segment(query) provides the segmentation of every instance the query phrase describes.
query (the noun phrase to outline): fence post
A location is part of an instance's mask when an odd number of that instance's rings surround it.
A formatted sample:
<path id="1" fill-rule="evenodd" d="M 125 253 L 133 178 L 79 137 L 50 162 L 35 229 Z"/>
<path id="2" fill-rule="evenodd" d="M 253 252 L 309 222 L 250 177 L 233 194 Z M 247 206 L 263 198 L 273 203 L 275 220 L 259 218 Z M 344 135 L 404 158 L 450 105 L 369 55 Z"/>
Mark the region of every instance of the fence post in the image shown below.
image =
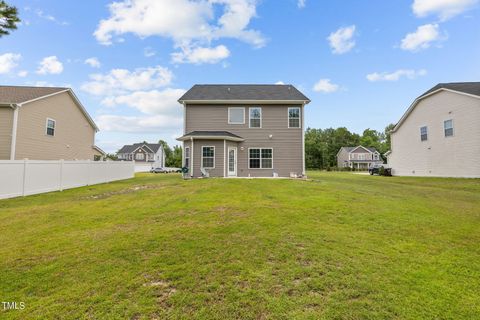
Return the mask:
<path id="1" fill-rule="evenodd" d="M 23 174 L 23 181 L 22 192 L 22 196 L 24 196 L 26 195 L 26 191 L 27 169 L 27 165 L 28 159 L 26 158 L 24 159 Z"/>
<path id="2" fill-rule="evenodd" d="M 63 171 L 64 163 L 64 159 L 61 159 L 60 162 L 60 183 L 59 190 L 62 191 L 63 191 Z"/>
<path id="3" fill-rule="evenodd" d="M 91 185 L 90 184 L 90 178 L 91 172 L 90 174 L 91 168 L 90 158 L 89 160 L 88 158 L 87 163 L 87 186 Z"/>

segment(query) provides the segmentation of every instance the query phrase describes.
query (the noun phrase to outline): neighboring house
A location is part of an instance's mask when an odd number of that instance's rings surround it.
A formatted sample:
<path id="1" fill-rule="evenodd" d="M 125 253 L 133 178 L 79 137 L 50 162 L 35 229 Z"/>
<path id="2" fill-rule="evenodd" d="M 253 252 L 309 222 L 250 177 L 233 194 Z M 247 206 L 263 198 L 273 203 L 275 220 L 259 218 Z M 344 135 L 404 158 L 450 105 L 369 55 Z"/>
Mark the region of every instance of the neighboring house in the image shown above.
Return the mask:
<path id="1" fill-rule="evenodd" d="M 391 151 L 387 152 L 388 163 L 394 175 L 411 176 L 467 177 L 480 177 L 480 82 L 471 82 L 467 83 L 445 83 L 437 85 L 416 99 L 393 129 L 391 136 Z"/>
<path id="2" fill-rule="evenodd" d="M 337 166 L 340 168 L 345 168 L 347 167 L 362 170 L 366 170 L 375 164 L 382 164 L 383 162 L 379 152 L 374 148 L 368 148 L 361 146 L 355 147 L 342 147 L 337 154 Z"/>
<path id="3" fill-rule="evenodd" d="M 95 135 L 98 129 L 94 122 L 70 88 L 44 87 L 0 86 L 0 159 L 7 160 L 17 160 L 26 158 L 34 160 L 94 160 L 94 156 L 102 156 L 101 151 L 94 145 Z"/>
<path id="4" fill-rule="evenodd" d="M 292 85 L 195 85 L 178 100 L 184 107 L 184 135 L 176 140 L 183 141 L 183 165 L 189 168 L 190 177 L 200 177 L 204 174 L 214 177 L 279 177 L 301 176 L 305 174 L 304 142 L 304 106 L 311 101 Z"/>
<path id="5" fill-rule="evenodd" d="M 125 145 L 117 152 L 118 160 L 134 160 L 141 163 L 151 163 L 159 167 L 165 167 L 165 155 L 163 147 L 161 144 L 157 144 L 151 143 L 144 142 L 140 143 L 136 143 L 132 145 Z"/>

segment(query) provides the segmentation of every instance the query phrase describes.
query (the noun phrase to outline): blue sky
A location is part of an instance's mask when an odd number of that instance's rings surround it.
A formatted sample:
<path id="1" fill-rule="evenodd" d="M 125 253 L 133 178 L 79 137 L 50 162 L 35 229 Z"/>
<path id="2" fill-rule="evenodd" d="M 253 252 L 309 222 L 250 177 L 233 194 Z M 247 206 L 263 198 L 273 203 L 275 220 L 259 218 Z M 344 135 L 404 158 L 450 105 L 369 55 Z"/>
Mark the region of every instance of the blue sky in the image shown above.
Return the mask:
<path id="1" fill-rule="evenodd" d="M 330 1 L 308 0 L 155 0 L 105 1 L 8 0 L 19 8 L 22 24 L 18 30 L 0 40 L 0 84 L 71 86 L 101 129 L 96 138 L 98 145 L 109 152 L 116 151 L 121 145 L 145 140 L 153 142 L 163 138 L 173 145 L 182 130 L 182 108 L 175 100 L 195 83 L 287 83 L 295 85 L 313 100 L 306 110 L 306 125 L 321 128 L 345 126 L 352 131 L 360 133 L 366 128 L 381 130 L 388 124 L 397 121 L 415 97 L 439 82 L 480 81 L 480 0 L 342 0 Z"/>

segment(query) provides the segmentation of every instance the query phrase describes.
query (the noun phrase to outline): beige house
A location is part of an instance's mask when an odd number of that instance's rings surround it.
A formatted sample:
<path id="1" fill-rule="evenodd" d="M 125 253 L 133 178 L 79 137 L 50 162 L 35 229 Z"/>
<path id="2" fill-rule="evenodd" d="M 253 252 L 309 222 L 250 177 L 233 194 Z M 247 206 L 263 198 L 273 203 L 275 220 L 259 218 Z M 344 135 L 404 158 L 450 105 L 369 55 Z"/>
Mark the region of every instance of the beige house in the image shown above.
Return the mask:
<path id="1" fill-rule="evenodd" d="M 380 154 L 375 148 L 359 146 L 354 147 L 343 147 L 338 151 L 337 156 L 337 167 L 340 168 L 347 168 L 347 167 L 360 170 L 367 170 L 372 166 L 376 164 L 382 164 L 383 160 L 380 155 Z"/>
<path id="2" fill-rule="evenodd" d="M 84 160 L 97 158 L 103 156 L 103 151 L 94 145 L 95 135 L 98 129 L 94 122 L 70 88 L 41 87 L 0 86 L 0 159 L 7 160 L 17 160 L 27 158 L 33 160 Z"/>
<path id="3" fill-rule="evenodd" d="M 301 176 L 305 175 L 304 140 L 304 106 L 311 101 L 293 86 L 289 85 L 195 85 L 178 100 L 184 107 L 184 135 L 177 139 L 183 142 L 183 165 L 189 169 L 188 176 L 193 177 L 209 176 L 214 177 L 282 177 Z"/>
<path id="4" fill-rule="evenodd" d="M 480 82 L 468 83 L 447 83 L 439 84 L 416 99 L 394 128 L 391 137 L 391 151 L 387 152 L 388 163 L 394 175 L 409 176 L 467 177 L 480 178 Z"/>

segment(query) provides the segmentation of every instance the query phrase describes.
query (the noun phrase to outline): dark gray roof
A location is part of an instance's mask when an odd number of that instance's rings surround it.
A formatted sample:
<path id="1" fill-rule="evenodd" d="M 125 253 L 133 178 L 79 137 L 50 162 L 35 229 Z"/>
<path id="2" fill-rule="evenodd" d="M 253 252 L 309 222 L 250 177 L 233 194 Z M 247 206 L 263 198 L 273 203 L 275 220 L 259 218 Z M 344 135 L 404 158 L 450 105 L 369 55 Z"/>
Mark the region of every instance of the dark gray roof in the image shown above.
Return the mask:
<path id="1" fill-rule="evenodd" d="M 17 86 L 0 86 L 0 104 L 15 104 L 24 102 L 45 96 L 51 94 L 66 90 L 69 88 L 57 87 L 39 87 Z"/>
<path id="2" fill-rule="evenodd" d="M 206 85 L 195 85 L 182 96 L 179 100 L 179 102 L 195 100 L 193 101 L 210 101 L 215 100 L 226 101 L 245 100 L 268 101 L 303 101 L 310 102 L 310 100 L 302 93 L 292 85 L 263 85 L 231 84 L 215 85 L 210 84 Z"/>
<path id="3" fill-rule="evenodd" d="M 229 137 L 238 138 L 242 139 L 243 138 L 239 136 L 227 131 L 192 131 L 192 132 L 185 134 L 184 137 L 206 136 L 217 137 Z"/>
<path id="4" fill-rule="evenodd" d="M 134 143 L 136 144 L 129 145 L 125 145 L 116 153 L 131 153 L 137 149 L 138 148 L 143 146 L 144 145 L 151 149 L 155 154 L 159 149 L 161 146 L 161 144 L 143 143 Z"/>
<path id="5" fill-rule="evenodd" d="M 359 147 L 360 146 L 357 146 L 353 147 L 342 147 L 348 152 L 350 152 Z M 362 147 L 367 149 L 373 153 L 378 151 L 375 148 L 371 147 L 363 147 L 362 145 Z"/>
<path id="6" fill-rule="evenodd" d="M 443 88 L 461 92 L 474 95 L 480 96 L 480 82 L 460 82 L 456 83 L 442 83 L 438 84 L 420 96 L 421 97 L 422 97 L 439 89 Z"/>

